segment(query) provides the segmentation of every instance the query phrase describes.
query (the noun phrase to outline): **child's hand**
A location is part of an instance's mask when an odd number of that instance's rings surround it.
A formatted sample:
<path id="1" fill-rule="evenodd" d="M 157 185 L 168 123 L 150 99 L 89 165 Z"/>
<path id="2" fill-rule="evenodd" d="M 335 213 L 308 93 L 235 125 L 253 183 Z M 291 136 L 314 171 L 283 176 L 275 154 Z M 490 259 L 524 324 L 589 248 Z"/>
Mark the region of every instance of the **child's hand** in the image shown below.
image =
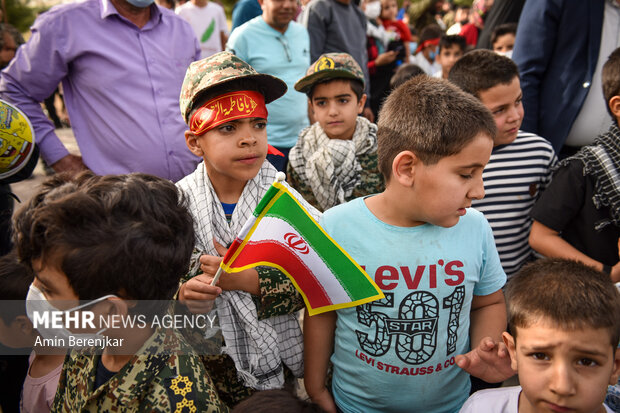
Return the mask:
<path id="1" fill-rule="evenodd" d="M 381 66 L 389 64 L 395 61 L 396 58 L 398 53 L 398 52 L 393 50 L 391 51 L 387 51 L 383 53 L 379 54 L 375 60 L 375 65 L 377 66 Z"/>
<path id="2" fill-rule="evenodd" d="M 213 243 L 217 252 L 220 256 L 213 256 L 205 254 L 200 256 L 200 268 L 204 274 L 214 277 L 222 261 L 222 257 L 227 253 L 227 248 L 218 243 L 214 238 Z"/>
<path id="3" fill-rule="evenodd" d="M 194 314 L 202 314 L 210 312 L 213 307 L 215 298 L 223 291 L 220 287 L 210 285 L 214 277 L 204 274 L 199 274 L 182 285 L 179 291 L 178 299 Z"/>
<path id="4" fill-rule="evenodd" d="M 335 403 L 332 396 L 327 388 L 323 387 L 319 392 L 311 396 L 311 401 L 319 405 L 325 412 L 330 413 L 336 413 L 337 411 Z"/>
<path id="5" fill-rule="evenodd" d="M 495 342 L 491 337 L 486 337 L 481 340 L 479 345 L 468 353 L 456 356 L 456 362 L 458 366 L 470 374 L 490 383 L 497 383 L 505 380 L 517 374 L 511 367 L 509 354 L 504 342 Z"/>

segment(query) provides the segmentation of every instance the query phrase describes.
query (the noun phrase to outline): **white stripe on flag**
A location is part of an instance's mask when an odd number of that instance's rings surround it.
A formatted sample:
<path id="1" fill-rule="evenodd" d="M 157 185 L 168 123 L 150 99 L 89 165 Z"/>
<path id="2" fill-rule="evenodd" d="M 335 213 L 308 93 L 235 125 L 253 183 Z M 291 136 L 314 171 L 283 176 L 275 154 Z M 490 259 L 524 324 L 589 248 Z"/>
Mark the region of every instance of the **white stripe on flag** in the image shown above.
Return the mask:
<path id="1" fill-rule="evenodd" d="M 351 302 L 350 298 L 338 280 L 315 251 L 307 244 L 303 243 L 308 246 L 308 252 L 304 255 L 298 250 L 290 246 L 290 241 L 294 242 L 298 240 L 288 234 L 292 234 L 302 239 L 298 232 L 287 222 L 278 218 L 265 216 L 260 222 L 251 237 L 253 241 L 268 240 L 275 240 L 288 247 L 288 249 L 303 261 L 323 287 L 333 304 L 337 304 Z M 298 244 L 298 248 L 302 246 Z M 290 275 L 295 276 L 295 274 Z"/>

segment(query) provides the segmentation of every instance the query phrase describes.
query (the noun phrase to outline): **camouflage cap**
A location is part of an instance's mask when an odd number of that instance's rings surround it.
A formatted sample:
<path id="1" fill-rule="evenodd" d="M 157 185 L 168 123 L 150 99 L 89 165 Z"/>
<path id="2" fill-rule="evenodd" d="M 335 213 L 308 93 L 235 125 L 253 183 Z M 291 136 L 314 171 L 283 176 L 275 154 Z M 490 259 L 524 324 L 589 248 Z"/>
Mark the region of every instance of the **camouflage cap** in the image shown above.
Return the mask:
<path id="1" fill-rule="evenodd" d="M 259 73 L 247 63 L 230 52 L 224 51 L 198 61 L 191 63 L 187 70 L 182 87 L 179 101 L 181 113 L 185 121 L 188 122 L 188 117 L 197 99 L 210 88 L 240 79 L 251 79 L 257 82 L 265 98 L 265 103 L 269 103 L 277 99 L 286 93 L 287 89 L 286 83 L 273 76 Z"/>
<path id="2" fill-rule="evenodd" d="M 322 55 L 310 66 L 306 72 L 306 76 L 297 81 L 294 87 L 298 91 L 304 93 L 309 92 L 313 85 L 319 81 L 336 78 L 345 78 L 358 80 L 365 84 L 365 79 L 362 69 L 352 56 L 346 53 L 327 53 Z"/>

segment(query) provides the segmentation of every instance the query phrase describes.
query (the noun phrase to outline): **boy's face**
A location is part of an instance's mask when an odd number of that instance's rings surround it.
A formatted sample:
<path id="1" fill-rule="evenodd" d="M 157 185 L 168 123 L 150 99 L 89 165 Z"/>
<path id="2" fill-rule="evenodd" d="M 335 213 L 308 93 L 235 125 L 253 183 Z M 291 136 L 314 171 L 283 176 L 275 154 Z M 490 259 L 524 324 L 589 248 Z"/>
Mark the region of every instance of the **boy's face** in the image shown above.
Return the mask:
<path id="1" fill-rule="evenodd" d="M 382 0 L 381 4 L 382 8 L 381 14 L 381 18 L 387 20 L 395 20 L 398 13 L 398 5 L 396 0 Z"/>
<path id="2" fill-rule="evenodd" d="M 222 124 L 198 136 L 186 130 L 186 142 L 192 153 L 203 158 L 209 177 L 214 184 L 244 183 L 254 178 L 260 169 L 267 154 L 267 145 L 266 118 L 242 118 Z"/>
<path id="3" fill-rule="evenodd" d="M 356 127 L 357 115 L 362 113 L 366 97 L 365 95 L 358 101 L 357 97 L 352 89 L 349 81 L 337 79 L 329 82 L 318 84 L 314 88 L 310 104 L 316 120 L 329 138 L 347 140 L 352 138 Z"/>
<path id="4" fill-rule="evenodd" d="M 513 50 L 515 41 L 515 35 L 511 33 L 506 34 L 498 37 L 493 45 L 493 51 L 503 53 Z"/>
<path id="5" fill-rule="evenodd" d="M 35 273 L 35 277 L 33 284 L 42 292 L 46 299 L 59 309 L 68 309 L 77 304 L 79 298 L 69 283 L 67 276 L 59 269 L 52 265 L 43 263 L 39 258 L 32 261 L 32 267 Z"/>
<path id="6" fill-rule="evenodd" d="M 499 84 L 489 89 L 479 92 L 479 97 L 482 102 L 492 113 L 497 126 L 497 135 L 495 141 L 495 146 L 508 144 L 514 141 L 516 138 L 523 119 L 524 113 L 522 102 L 522 94 L 518 77 L 516 77 L 508 84 Z"/>
<path id="7" fill-rule="evenodd" d="M 442 72 L 447 75 L 451 69 L 456 62 L 463 56 L 463 50 L 456 44 L 441 48 L 439 55 L 437 57 L 437 61 L 442 67 Z"/>
<path id="8" fill-rule="evenodd" d="M 620 351 L 614 357 L 614 349 L 610 342 L 609 330 L 589 328 L 568 331 L 556 327 L 551 323 L 542 320 L 526 328 L 517 328 L 517 339 L 504 332 L 504 341 L 509 351 L 513 369 L 518 370 L 519 382 L 523 389 L 519 399 L 519 413 L 540 412 L 564 412 L 585 413 L 606 412 L 602 404 L 605 398 L 608 384 L 616 384 L 620 370 Z"/>
<path id="9" fill-rule="evenodd" d="M 482 199 L 484 195 L 482 172 L 490 157 L 493 145 L 492 139 L 485 134 L 479 134 L 458 153 L 454 155 L 442 158 L 435 164 L 426 165 L 418 161 L 414 171 L 413 195 L 416 200 L 416 206 L 413 214 L 420 223 L 429 223 L 443 227 L 450 227 L 457 224 L 460 217 L 466 214 L 466 208 L 470 207 L 473 199 Z"/>

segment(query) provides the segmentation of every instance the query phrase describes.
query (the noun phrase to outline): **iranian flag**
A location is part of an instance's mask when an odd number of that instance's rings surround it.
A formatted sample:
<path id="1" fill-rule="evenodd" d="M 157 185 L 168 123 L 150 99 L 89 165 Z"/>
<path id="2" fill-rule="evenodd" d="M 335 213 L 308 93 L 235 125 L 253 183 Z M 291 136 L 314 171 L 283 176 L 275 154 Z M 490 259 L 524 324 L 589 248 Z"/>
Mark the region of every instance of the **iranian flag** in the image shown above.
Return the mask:
<path id="1" fill-rule="evenodd" d="M 368 275 L 317 223 L 284 185 L 276 181 L 268 190 L 225 255 L 220 266 L 223 271 L 232 273 L 258 266 L 269 266 L 277 268 L 287 275 L 303 297 L 310 315 L 318 314 L 327 311 L 354 306 L 383 298 L 383 293 Z"/>

